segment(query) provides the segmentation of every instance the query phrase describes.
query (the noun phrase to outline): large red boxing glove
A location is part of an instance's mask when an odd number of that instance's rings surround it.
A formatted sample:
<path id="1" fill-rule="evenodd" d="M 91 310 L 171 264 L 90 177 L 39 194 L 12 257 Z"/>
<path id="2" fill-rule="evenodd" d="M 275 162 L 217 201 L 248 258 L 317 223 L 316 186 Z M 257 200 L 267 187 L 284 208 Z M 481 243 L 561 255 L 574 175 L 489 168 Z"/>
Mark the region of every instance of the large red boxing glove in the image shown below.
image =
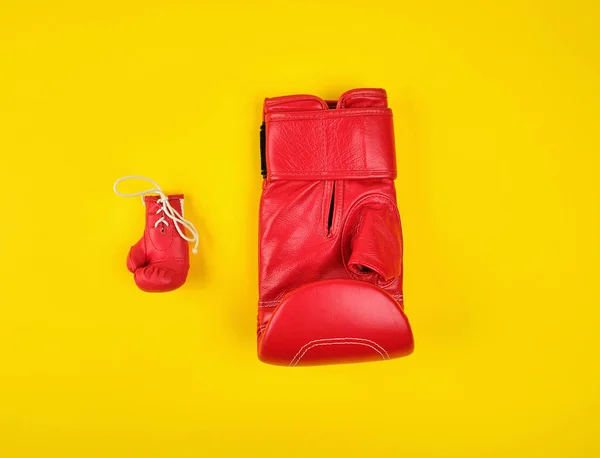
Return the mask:
<path id="1" fill-rule="evenodd" d="M 142 195 L 145 208 L 145 227 L 144 234 L 137 243 L 130 248 L 126 264 L 129 271 L 134 274 L 135 283 L 142 290 L 148 292 L 166 292 L 174 290 L 185 284 L 189 270 L 189 249 L 188 242 L 196 242 L 192 252 L 197 253 L 198 235 L 193 225 L 183 217 L 184 194 L 165 195 L 156 183 L 144 177 L 128 176 L 115 181 L 114 190 L 119 195 L 129 197 Z M 128 194 L 120 193 L 116 188 L 121 181 L 132 178 L 145 179 L 153 184 L 156 188 L 138 193 Z M 191 238 L 186 235 L 186 229 L 192 233 Z"/>
<path id="2" fill-rule="evenodd" d="M 387 106 L 387 95 L 383 89 L 357 89 L 346 92 L 337 102 L 328 102 L 311 95 L 285 96 L 265 99 L 261 140 L 263 186 L 260 209 L 259 241 L 258 357 L 264 362 L 277 365 L 298 366 L 384 360 L 409 355 L 413 350 L 413 337 L 409 323 L 403 311 L 402 270 L 402 232 L 395 191 L 396 164 L 392 112 Z"/>

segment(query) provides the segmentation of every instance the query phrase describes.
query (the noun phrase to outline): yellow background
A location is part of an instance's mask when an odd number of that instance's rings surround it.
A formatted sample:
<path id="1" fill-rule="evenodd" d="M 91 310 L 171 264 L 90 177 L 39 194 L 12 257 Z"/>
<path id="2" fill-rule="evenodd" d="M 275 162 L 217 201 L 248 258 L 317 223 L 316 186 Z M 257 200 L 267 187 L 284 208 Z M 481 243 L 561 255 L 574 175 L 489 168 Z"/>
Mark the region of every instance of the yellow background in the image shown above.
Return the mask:
<path id="1" fill-rule="evenodd" d="M 197 1 L 42 2 L 0 1 L 0 175 L 2 215 L 0 225 L 0 457 L 326 457 L 599 457 L 599 199 L 599 9 L 595 1 L 324 1 Z M 416 352 L 408 358 L 382 363 L 291 370 L 259 364 L 255 354 L 257 283 L 257 217 L 260 186 L 258 135 L 263 97 L 297 93 L 333 98 L 353 87 L 384 87 L 395 113 L 399 174 L 397 185 L 405 238 L 405 302 L 416 338 Z M 118 198 L 111 189 L 115 178 L 139 173 L 157 180 L 167 192 L 185 192 L 187 215 L 199 228 L 201 244 L 185 287 L 170 294 L 152 295 L 139 292 L 124 265 L 128 248 L 142 235 L 143 209 L 139 200 Z"/>

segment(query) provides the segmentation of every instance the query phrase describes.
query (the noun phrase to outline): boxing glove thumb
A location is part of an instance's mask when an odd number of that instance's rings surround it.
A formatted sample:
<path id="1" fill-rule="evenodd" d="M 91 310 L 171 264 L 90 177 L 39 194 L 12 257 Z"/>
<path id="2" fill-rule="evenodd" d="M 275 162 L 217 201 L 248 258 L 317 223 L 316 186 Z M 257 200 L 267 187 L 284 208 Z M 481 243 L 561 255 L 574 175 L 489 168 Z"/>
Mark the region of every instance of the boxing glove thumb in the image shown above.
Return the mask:
<path id="1" fill-rule="evenodd" d="M 395 205 L 386 196 L 374 196 L 359 204 L 349 215 L 344 230 L 343 238 L 345 247 L 345 263 L 348 270 L 354 278 L 367 281 L 380 286 L 402 275 L 402 233 L 399 215 Z"/>
<path id="2" fill-rule="evenodd" d="M 138 268 L 143 267 L 146 263 L 146 254 L 145 241 L 143 237 L 137 243 L 130 248 L 127 258 L 127 263 L 126 261 L 127 268 L 130 272 L 135 274 Z"/>

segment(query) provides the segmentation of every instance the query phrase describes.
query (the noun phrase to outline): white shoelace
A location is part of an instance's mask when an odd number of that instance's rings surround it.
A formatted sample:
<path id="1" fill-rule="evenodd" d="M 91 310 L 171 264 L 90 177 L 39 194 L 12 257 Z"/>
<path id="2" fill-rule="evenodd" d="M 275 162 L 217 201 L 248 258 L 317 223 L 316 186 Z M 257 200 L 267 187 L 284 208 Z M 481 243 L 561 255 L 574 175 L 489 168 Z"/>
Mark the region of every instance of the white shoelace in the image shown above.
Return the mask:
<path id="1" fill-rule="evenodd" d="M 187 220 L 170 205 L 168 197 L 163 193 L 159 185 L 152 180 L 144 176 L 130 175 L 118 179 L 114 184 L 113 189 L 116 194 L 123 197 L 132 197 L 141 196 L 143 201 L 146 194 L 157 194 L 161 197 L 156 202 L 162 205 L 155 214 L 163 214 L 159 220 L 155 223 L 154 227 L 157 228 L 160 223 L 169 226 L 169 222 L 165 218 L 165 216 L 173 221 L 176 229 L 180 236 L 185 240 L 191 243 L 196 242 L 192 251 L 195 255 L 198 250 L 198 246 L 199 240 L 198 233 L 193 224 Z M 137 179 L 146 181 L 152 184 L 155 188 L 140 192 L 127 194 L 119 192 L 117 188 L 119 183 L 128 179 Z M 180 224 L 192 234 L 191 238 L 187 237 L 180 228 Z M 184 213 L 183 208 L 183 200 L 181 200 L 182 214 Z"/>

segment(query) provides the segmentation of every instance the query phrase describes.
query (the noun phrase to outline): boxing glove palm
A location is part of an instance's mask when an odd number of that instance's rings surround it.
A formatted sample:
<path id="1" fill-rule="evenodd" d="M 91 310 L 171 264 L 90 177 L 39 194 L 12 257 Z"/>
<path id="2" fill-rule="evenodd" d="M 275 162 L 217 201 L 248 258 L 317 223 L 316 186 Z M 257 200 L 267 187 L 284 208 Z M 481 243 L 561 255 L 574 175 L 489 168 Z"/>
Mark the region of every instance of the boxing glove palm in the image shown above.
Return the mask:
<path id="1" fill-rule="evenodd" d="M 259 221 L 259 260 L 258 357 L 266 363 L 291 366 L 341 363 L 389 359 L 410 354 L 413 350 L 413 336 L 403 309 L 402 276 L 402 232 L 395 191 L 396 165 L 392 115 L 385 91 L 380 89 L 357 89 L 347 92 L 336 102 L 327 102 L 315 96 L 301 95 L 265 99 L 261 137 L 263 180 Z"/>

